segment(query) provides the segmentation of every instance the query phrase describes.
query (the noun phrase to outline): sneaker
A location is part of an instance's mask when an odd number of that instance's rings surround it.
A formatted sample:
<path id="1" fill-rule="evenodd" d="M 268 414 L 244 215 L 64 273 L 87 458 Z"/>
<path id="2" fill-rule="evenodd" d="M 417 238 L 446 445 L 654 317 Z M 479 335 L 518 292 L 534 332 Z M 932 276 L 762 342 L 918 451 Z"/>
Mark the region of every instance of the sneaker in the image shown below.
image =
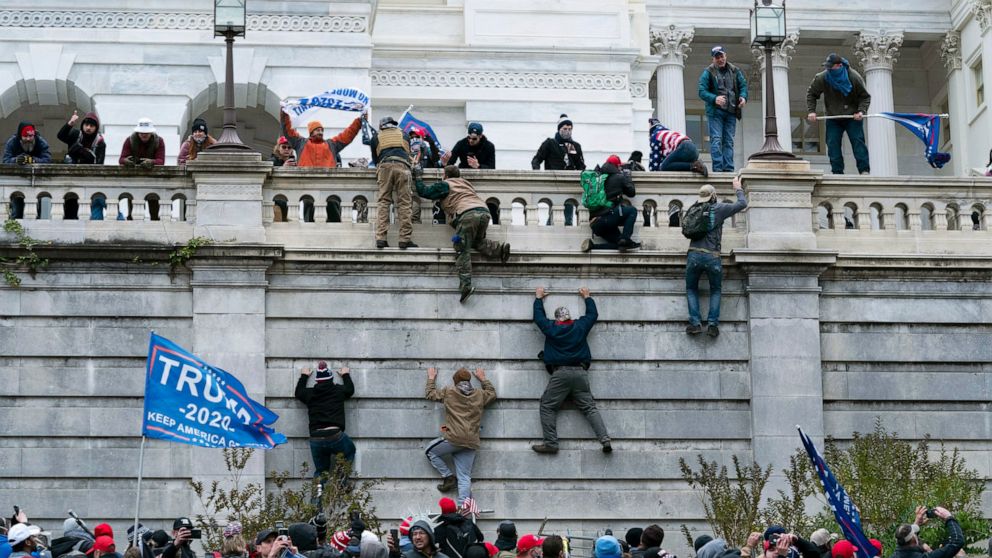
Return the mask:
<path id="1" fill-rule="evenodd" d="M 456 488 L 457 488 L 457 480 L 455 476 L 448 476 L 444 478 L 442 483 L 437 485 L 437 490 L 443 493 L 449 492 Z"/>
<path id="2" fill-rule="evenodd" d="M 501 246 L 500 255 L 500 259 L 501 263 L 505 264 L 508 260 L 511 252 L 511 247 L 510 243 L 505 243 Z"/>
<path id="3" fill-rule="evenodd" d="M 385 240 L 377 240 L 376 243 L 376 248 L 379 249 L 387 248 L 389 243 Z"/>
<path id="4" fill-rule="evenodd" d="M 460 303 L 464 303 L 474 292 L 475 290 L 474 286 L 470 287 L 466 290 L 462 290 L 461 292 Z"/>
<path id="5" fill-rule="evenodd" d="M 691 324 L 685 328 L 686 333 L 691 335 L 695 335 L 703 332 L 703 327 L 699 324 Z"/>
<path id="6" fill-rule="evenodd" d="M 630 250 L 635 250 L 640 248 L 642 243 L 634 241 L 631 240 L 630 243 L 627 248 Z"/>
<path id="7" fill-rule="evenodd" d="M 538 453 L 545 454 L 554 454 L 558 453 L 559 449 L 555 446 L 551 446 L 545 443 L 535 445 L 531 446 L 532 450 Z"/>
<path id="8" fill-rule="evenodd" d="M 399 249 L 404 250 L 408 248 L 416 248 L 419 246 L 414 243 L 415 242 L 409 241 L 404 241 L 406 242 L 401 241 L 399 244 Z"/>
<path id="9" fill-rule="evenodd" d="M 620 239 L 617 244 L 619 251 L 624 252 L 628 250 L 633 248 L 633 242 L 629 239 Z"/>
<path id="10" fill-rule="evenodd" d="M 602 447 L 602 452 L 606 454 L 612 453 L 613 450 L 611 445 L 611 441 L 610 440 L 606 440 L 602 442 L 601 441 Z"/>
<path id="11" fill-rule="evenodd" d="M 711 337 L 715 338 L 719 336 L 719 331 L 718 326 L 714 325 L 709 325 L 707 328 L 707 334 Z"/>
<path id="12" fill-rule="evenodd" d="M 870 175 L 870 171 L 862 171 L 858 174 L 863 175 Z"/>
<path id="13" fill-rule="evenodd" d="M 700 174 L 705 178 L 708 177 L 708 171 L 705 165 L 699 160 L 694 161 L 691 166 L 691 171 Z"/>
<path id="14" fill-rule="evenodd" d="M 593 243 L 592 239 L 584 239 L 581 244 L 581 251 L 583 252 L 587 252 L 591 251 Z"/>

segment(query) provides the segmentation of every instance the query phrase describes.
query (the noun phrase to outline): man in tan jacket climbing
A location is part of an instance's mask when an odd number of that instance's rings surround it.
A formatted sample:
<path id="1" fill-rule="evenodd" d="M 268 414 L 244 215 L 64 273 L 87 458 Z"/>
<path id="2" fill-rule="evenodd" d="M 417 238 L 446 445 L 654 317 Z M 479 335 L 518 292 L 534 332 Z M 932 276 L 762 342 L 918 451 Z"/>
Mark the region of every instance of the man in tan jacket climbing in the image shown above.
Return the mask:
<path id="1" fill-rule="evenodd" d="M 476 452 L 480 445 L 480 428 L 484 407 L 497 398 L 494 386 L 486 377 L 484 370 L 480 368 L 475 369 L 475 376 L 481 383 L 481 389 L 474 387 L 471 381 L 471 375 L 467 369 L 461 367 L 453 376 L 453 385 L 438 390 L 436 384 L 437 368 L 432 367 L 427 370 L 426 396 L 427 400 L 443 402 L 445 410 L 445 420 L 441 427 L 442 435 L 428 444 L 426 454 L 431 464 L 443 476 L 443 482 L 437 486 L 439 491 L 448 492 L 457 486 L 459 507 L 471 494 L 471 474 Z M 450 455 L 455 469 L 453 474 L 444 459 L 445 455 Z"/>

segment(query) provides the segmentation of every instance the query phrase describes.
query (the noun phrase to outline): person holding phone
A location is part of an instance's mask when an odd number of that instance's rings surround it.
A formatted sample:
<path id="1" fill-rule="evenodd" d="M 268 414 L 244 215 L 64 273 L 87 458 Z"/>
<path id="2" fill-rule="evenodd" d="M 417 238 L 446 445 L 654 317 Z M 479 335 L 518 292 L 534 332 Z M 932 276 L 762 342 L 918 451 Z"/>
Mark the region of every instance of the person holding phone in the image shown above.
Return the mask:
<path id="1" fill-rule="evenodd" d="M 173 522 L 172 541 L 164 547 L 161 556 L 164 558 L 196 558 L 196 554 L 191 547 L 190 544 L 193 539 L 199 539 L 201 536 L 201 529 L 194 529 L 191 520 L 187 517 L 180 517 Z"/>
<path id="2" fill-rule="evenodd" d="M 288 139 L 284 136 L 280 136 L 275 145 L 270 160 L 275 167 L 296 167 L 296 155 Z"/>
<path id="3" fill-rule="evenodd" d="M 440 157 L 443 165 L 451 164 L 463 169 L 467 168 L 476 169 L 495 169 L 495 146 L 483 133 L 483 125 L 478 122 L 469 122 L 467 132 L 467 136 L 456 143 L 451 150 Z"/>

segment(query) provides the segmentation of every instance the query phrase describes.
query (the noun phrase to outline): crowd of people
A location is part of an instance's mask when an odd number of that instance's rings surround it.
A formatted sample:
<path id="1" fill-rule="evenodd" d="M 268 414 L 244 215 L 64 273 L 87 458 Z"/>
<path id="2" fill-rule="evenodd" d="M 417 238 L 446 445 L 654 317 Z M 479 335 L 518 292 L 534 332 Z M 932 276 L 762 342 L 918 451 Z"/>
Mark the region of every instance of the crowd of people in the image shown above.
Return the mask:
<path id="1" fill-rule="evenodd" d="M 409 516 L 393 522 L 384 538 L 369 530 L 360 517 L 353 514 L 350 525 L 337 531 L 329 528 L 322 512 L 306 523 L 276 524 L 257 533 L 246 533 L 240 523 L 232 520 L 223 527 L 221 547 L 208 549 L 200 531 L 187 516 L 175 519 L 171 531 L 149 529 L 140 524 L 129 527 L 119 553 L 113 529 L 105 522 L 90 530 L 84 521 L 73 515 L 64 521 L 60 538 L 53 538 L 38 525 L 31 524 L 21 511 L 0 524 L 0 558 L 198 558 L 193 542 L 200 539 L 204 558 L 567 558 L 580 555 L 577 538 L 567 535 L 519 534 L 513 520 L 500 521 L 491 543 L 475 523 L 472 511 L 458 506 L 449 498 L 440 498 L 439 513 L 429 513 L 421 517 Z M 805 538 L 778 525 L 770 525 L 762 532 L 752 532 L 745 541 L 729 541 L 704 534 L 696 537 L 692 544 L 694 558 L 855 558 L 859 549 L 852 541 L 844 540 L 824 529 L 818 529 Z M 878 539 L 871 539 L 867 555 L 894 558 L 952 558 L 964 549 L 965 540 L 961 525 L 946 508 L 919 506 L 913 522 L 899 525 L 895 531 L 896 548 L 886 550 Z M 664 547 L 666 531 L 658 524 L 629 528 L 622 539 L 615 537 L 609 529 L 595 539 L 588 558 L 677 558 Z M 920 540 L 919 530 L 931 517 L 944 522 L 948 540 L 934 550 Z"/>

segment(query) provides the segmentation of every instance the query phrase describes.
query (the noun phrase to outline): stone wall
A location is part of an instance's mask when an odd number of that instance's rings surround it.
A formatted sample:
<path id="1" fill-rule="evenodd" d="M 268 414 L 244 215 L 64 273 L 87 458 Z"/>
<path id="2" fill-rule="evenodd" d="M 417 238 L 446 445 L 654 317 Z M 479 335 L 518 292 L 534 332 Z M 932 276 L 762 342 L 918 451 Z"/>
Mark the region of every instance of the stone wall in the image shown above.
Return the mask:
<path id="1" fill-rule="evenodd" d="M 486 368 L 500 396 L 485 414 L 474 489 L 482 508 L 496 510 L 481 521 L 488 537 L 500 519 L 515 518 L 523 534 L 548 519 L 546 530 L 590 534 L 658 522 L 669 532 L 667 545 L 685 554 L 679 524 L 705 530 L 700 499 L 680 478 L 677 459 L 701 455 L 728 465 L 733 455 L 781 466 L 798 445 L 796 423 L 820 440 L 826 433 L 845 441 L 877 420 L 910 440 L 931 436 L 959 449 L 985 478 L 992 477 L 991 354 L 987 339 L 992 309 L 988 215 L 983 208 L 980 230 L 954 230 L 947 209 L 989 207 L 992 180 L 835 179 L 802 169 L 751 169 L 744 176 L 752 206 L 724 231 L 725 276 L 719 339 L 685 336 L 684 240 L 674 228 L 637 225 L 646 249 L 630 255 L 578 252 L 589 218 L 580 210 L 577 226 L 566 227 L 559 217 L 563 200 L 576 196 L 574 173 L 505 172 L 468 175 L 486 198 L 500 199 L 504 220 L 489 235 L 514 242 L 515 254 L 506 266 L 479 261 L 475 268 L 478 291 L 466 305 L 459 305 L 447 226 L 419 224 L 413 234 L 421 249 L 374 251 L 368 223 L 272 222 L 272 196 L 371 197 L 374 184 L 369 172 L 272 171 L 265 165 L 222 157 L 192 165 L 190 174 L 167 168 L 145 175 L 102 173 L 87 179 L 85 169 L 2 170 L 2 197 L 73 194 L 85 200 L 97 190 L 132 193 L 138 217 L 132 221 L 23 220 L 30 235 L 53 242 L 39 248 L 53 263 L 17 289 L 0 286 L 0 471 L 0 506 L 21 505 L 45 526 L 57 527 L 67 508 L 90 520 L 107 519 L 122 532 L 133 517 L 147 335 L 152 329 L 239 376 L 251 394 L 281 415 L 277 427 L 290 441 L 250 463 L 247 479 L 261 479 L 266 471 L 292 470 L 309 461 L 305 409 L 291 397 L 297 371 L 321 359 L 352 369 L 357 394 L 348 407 L 348 432 L 357 440 L 359 477 L 384 479 L 375 502 L 386 521 L 411 511 L 435 508 L 437 479 L 422 453 L 424 444 L 438 433 L 442 411 L 422 398 L 426 367 L 438 366 L 442 385 L 458 366 Z M 536 358 L 542 338 L 530 320 L 534 288 L 551 289 L 546 308 L 567 305 L 580 314 L 579 286 L 592 289 L 601 315 L 590 341 L 596 360 L 589 377 L 614 441 L 614 454 L 603 455 L 578 411 L 569 405 L 559 416 L 562 451 L 554 457 L 535 455 L 528 447 L 539 439 L 538 401 L 548 376 Z M 199 508 L 186 480 L 218 478 L 223 468 L 218 452 L 151 440 L 146 451 L 142 518 L 156 527 Z M 815 229 L 816 206 L 822 203 L 863 214 L 869 205 L 908 207 L 907 228 L 878 227 Z M 664 214 L 671 201 L 689 202 L 701 182 L 686 173 L 638 175 L 637 207 L 651 201 Z M 147 221 L 140 202 L 149 191 L 167 200 L 175 190 L 187 194 L 188 221 Z M 169 253 L 193 234 L 214 234 L 215 242 L 170 275 Z M 539 200 L 549 200 L 555 224 L 541 227 L 534 210 Z M 507 205 L 517 199 L 527 207 L 525 221 L 515 225 Z M 216 223 L 237 206 L 239 223 L 220 229 Z M 0 257 L 18 254 L 9 235 L 2 235 Z M 921 226 L 919 207 L 932 209 L 933 231 Z M 727 180 L 717 179 L 720 197 L 731 195 Z"/>

